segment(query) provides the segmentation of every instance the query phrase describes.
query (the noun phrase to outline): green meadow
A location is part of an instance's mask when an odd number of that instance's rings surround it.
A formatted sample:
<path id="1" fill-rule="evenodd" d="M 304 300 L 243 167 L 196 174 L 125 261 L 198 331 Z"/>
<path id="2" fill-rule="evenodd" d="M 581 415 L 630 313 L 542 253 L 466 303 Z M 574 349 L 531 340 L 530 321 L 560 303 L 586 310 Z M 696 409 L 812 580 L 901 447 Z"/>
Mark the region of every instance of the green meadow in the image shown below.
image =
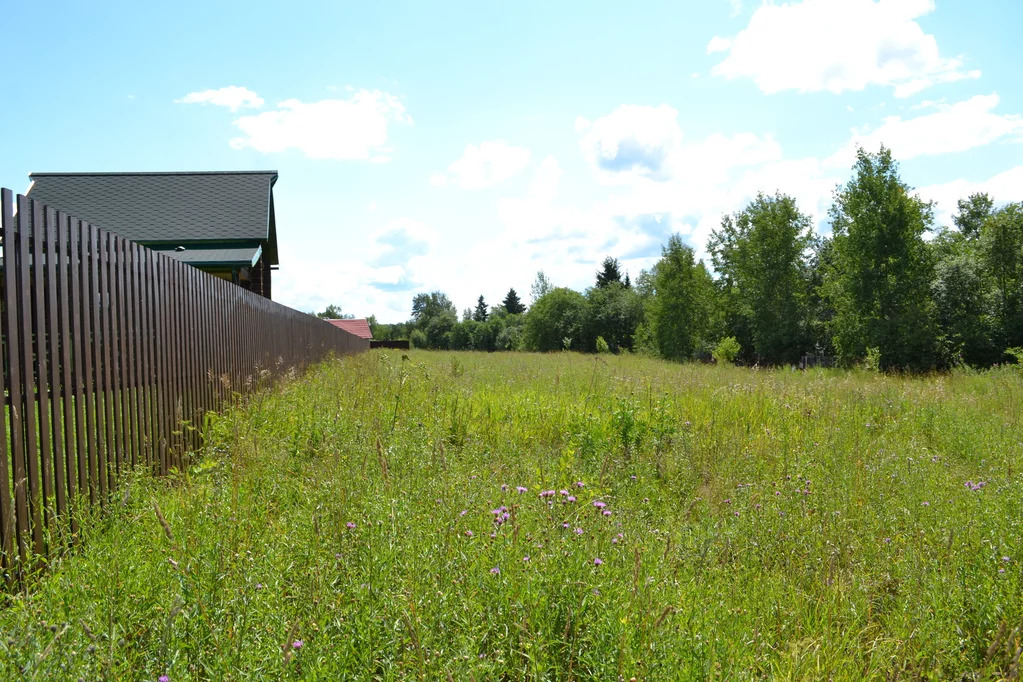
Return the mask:
<path id="1" fill-rule="evenodd" d="M 757 370 L 671 363 L 636 356 L 376 351 L 320 364 L 295 381 L 258 394 L 214 421 L 189 470 L 159 480 L 139 474 L 118 490 L 104 514 L 86 524 L 82 546 L 60 558 L 0 606 L 0 679 L 290 679 L 423 680 L 928 679 L 998 679 L 1018 676 L 1023 640 L 1023 374 L 1017 366 L 913 378 L 834 370 Z"/>

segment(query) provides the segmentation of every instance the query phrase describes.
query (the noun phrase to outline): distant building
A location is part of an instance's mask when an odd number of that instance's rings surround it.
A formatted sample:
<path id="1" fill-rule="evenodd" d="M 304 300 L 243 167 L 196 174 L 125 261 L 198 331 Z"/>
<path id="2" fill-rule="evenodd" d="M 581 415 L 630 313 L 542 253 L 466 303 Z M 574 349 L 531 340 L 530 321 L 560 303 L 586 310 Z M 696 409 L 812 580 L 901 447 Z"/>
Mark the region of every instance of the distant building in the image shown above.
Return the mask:
<path id="1" fill-rule="evenodd" d="M 228 172 L 106 173 L 32 173 L 27 197 L 219 277 L 271 299 L 271 272 L 278 267 L 278 256 L 273 187 L 278 177 L 276 170 Z"/>
<path id="2" fill-rule="evenodd" d="M 372 334 L 367 319 L 363 318 L 357 319 L 331 319 L 327 321 L 337 327 L 364 339 L 372 339 Z"/>

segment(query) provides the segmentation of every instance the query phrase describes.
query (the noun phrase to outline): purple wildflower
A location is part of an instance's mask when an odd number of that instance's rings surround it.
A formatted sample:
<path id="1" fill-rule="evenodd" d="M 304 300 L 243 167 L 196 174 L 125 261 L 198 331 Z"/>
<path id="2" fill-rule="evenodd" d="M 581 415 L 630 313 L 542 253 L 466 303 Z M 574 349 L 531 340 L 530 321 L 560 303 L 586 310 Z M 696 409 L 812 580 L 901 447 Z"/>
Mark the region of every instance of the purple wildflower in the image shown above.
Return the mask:
<path id="1" fill-rule="evenodd" d="M 501 572 L 500 571 L 499 567 L 496 567 L 496 566 L 491 569 L 490 568 L 490 573 L 493 574 L 498 574 Z"/>
<path id="2" fill-rule="evenodd" d="M 302 640 L 296 640 L 292 642 L 292 648 L 296 650 L 301 649 L 304 645 L 304 641 Z"/>
<path id="3" fill-rule="evenodd" d="M 562 496 L 568 496 L 569 494 L 568 490 L 563 489 L 559 491 L 559 494 Z"/>
<path id="4" fill-rule="evenodd" d="M 774 492 L 775 496 L 780 496 L 781 494 L 781 492 L 777 490 Z"/>
<path id="5" fill-rule="evenodd" d="M 598 566 L 603 564 L 603 562 L 601 558 L 598 557 L 593 560 L 594 565 Z"/>
<path id="6" fill-rule="evenodd" d="M 459 514 L 460 517 L 464 517 L 467 513 L 467 510 L 462 510 Z"/>
<path id="7" fill-rule="evenodd" d="M 609 510 L 603 510 L 602 513 L 605 516 L 611 516 L 612 514 L 613 513 Z"/>
<path id="8" fill-rule="evenodd" d="M 630 478 L 632 480 L 637 480 L 637 476 L 635 475 L 631 475 Z"/>
<path id="9" fill-rule="evenodd" d="M 1005 573 L 1005 569 L 1004 568 L 1000 568 L 998 571 L 998 573 L 1003 574 Z"/>
<path id="10" fill-rule="evenodd" d="M 572 503 L 576 502 L 577 498 L 575 496 L 569 495 L 566 499 L 567 502 Z"/>
<path id="11" fill-rule="evenodd" d="M 255 589 L 258 590 L 259 590 L 263 589 L 263 585 L 260 583 L 256 583 L 255 585 Z"/>
<path id="12" fill-rule="evenodd" d="M 162 675 L 158 678 L 158 682 L 170 682 L 170 680 L 169 676 L 165 674 L 166 675 Z"/>
<path id="13" fill-rule="evenodd" d="M 735 511 L 734 514 L 734 516 L 738 517 L 740 515 L 739 511 Z"/>
<path id="14" fill-rule="evenodd" d="M 529 562 L 530 561 L 530 557 L 531 556 L 527 555 L 523 557 L 523 561 L 525 562 Z"/>
<path id="15" fill-rule="evenodd" d="M 472 530 L 466 530 L 465 532 L 465 536 L 470 538 L 473 537 L 474 534 Z"/>
<path id="16" fill-rule="evenodd" d="M 595 501 L 592 505 L 598 509 L 603 509 L 607 504 L 601 501 Z"/>
<path id="17" fill-rule="evenodd" d="M 576 487 L 581 488 L 585 487 L 584 486 L 584 483 L 581 481 L 579 481 L 575 483 Z"/>
<path id="18" fill-rule="evenodd" d="M 526 487 L 520 486 L 516 486 L 516 491 L 520 494 L 526 493 L 528 491 Z"/>
<path id="19" fill-rule="evenodd" d="M 611 539 L 612 544 L 616 544 L 619 542 L 619 538 L 617 537 L 615 537 Z"/>
<path id="20" fill-rule="evenodd" d="M 353 522 L 350 521 L 346 523 L 346 527 L 349 529 L 355 529 L 357 525 Z"/>
<path id="21" fill-rule="evenodd" d="M 576 528 L 574 532 L 578 535 L 582 535 L 584 531 L 580 528 Z"/>
<path id="22" fill-rule="evenodd" d="M 1010 561 L 1010 557 L 1006 556 L 1003 556 L 1002 559 L 1003 562 L 1008 562 Z"/>
<path id="23" fill-rule="evenodd" d="M 566 529 L 569 528 L 570 524 L 567 522 L 563 522 L 562 525 L 562 527 Z"/>
<path id="24" fill-rule="evenodd" d="M 501 491 L 504 492 L 508 490 L 508 486 L 506 484 L 502 484 L 500 487 Z"/>
<path id="25" fill-rule="evenodd" d="M 931 504 L 927 501 L 923 501 L 925 502 L 922 502 L 922 506 L 927 507 L 931 506 L 929 505 Z"/>
<path id="26" fill-rule="evenodd" d="M 731 500 L 730 498 L 726 498 L 724 501 L 725 504 L 731 504 Z"/>

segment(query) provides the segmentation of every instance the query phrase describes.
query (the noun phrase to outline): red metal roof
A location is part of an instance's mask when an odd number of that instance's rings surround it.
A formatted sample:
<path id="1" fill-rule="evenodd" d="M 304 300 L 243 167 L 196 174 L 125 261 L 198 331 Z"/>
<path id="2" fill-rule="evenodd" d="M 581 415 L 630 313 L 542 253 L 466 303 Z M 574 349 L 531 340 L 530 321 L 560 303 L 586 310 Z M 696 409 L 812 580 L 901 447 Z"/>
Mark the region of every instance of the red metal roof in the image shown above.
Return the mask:
<path id="1" fill-rule="evenodd" d="M 372 339 L 372 334 L 368 322 L 364 317 L 360 319 L 332 319 L 326 320 L 335 326 L 355 335 L 365 339 Z"/>

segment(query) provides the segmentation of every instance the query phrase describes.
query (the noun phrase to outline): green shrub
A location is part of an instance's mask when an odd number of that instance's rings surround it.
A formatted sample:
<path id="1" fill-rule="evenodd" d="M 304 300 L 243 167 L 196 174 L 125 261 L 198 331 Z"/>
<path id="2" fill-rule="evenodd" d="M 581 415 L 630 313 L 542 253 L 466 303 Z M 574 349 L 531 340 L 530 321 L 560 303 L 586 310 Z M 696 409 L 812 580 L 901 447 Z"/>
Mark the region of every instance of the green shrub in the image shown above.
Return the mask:
<path id="1" fill-rule="evenodd" d="M 597 353 L 603 354 L 607 354 L 611 352 L 609 347 L 607 343 L 601 335 L 596 338 L 596 349 Z"/>
<path id="2" fill-rule="evenodd" d="M 413 348 L 426 348 L 428 344 L 427 336 L 421 329 L 414 329 L 410 335 L 410 346 Z"/>
<path id="3" fill-rule="evenodd" d="M 720 340 L 712 352 L 712 356 L 718 364 L 733 364 L 741 349 L 742 348 L 733 335 Z"/>

